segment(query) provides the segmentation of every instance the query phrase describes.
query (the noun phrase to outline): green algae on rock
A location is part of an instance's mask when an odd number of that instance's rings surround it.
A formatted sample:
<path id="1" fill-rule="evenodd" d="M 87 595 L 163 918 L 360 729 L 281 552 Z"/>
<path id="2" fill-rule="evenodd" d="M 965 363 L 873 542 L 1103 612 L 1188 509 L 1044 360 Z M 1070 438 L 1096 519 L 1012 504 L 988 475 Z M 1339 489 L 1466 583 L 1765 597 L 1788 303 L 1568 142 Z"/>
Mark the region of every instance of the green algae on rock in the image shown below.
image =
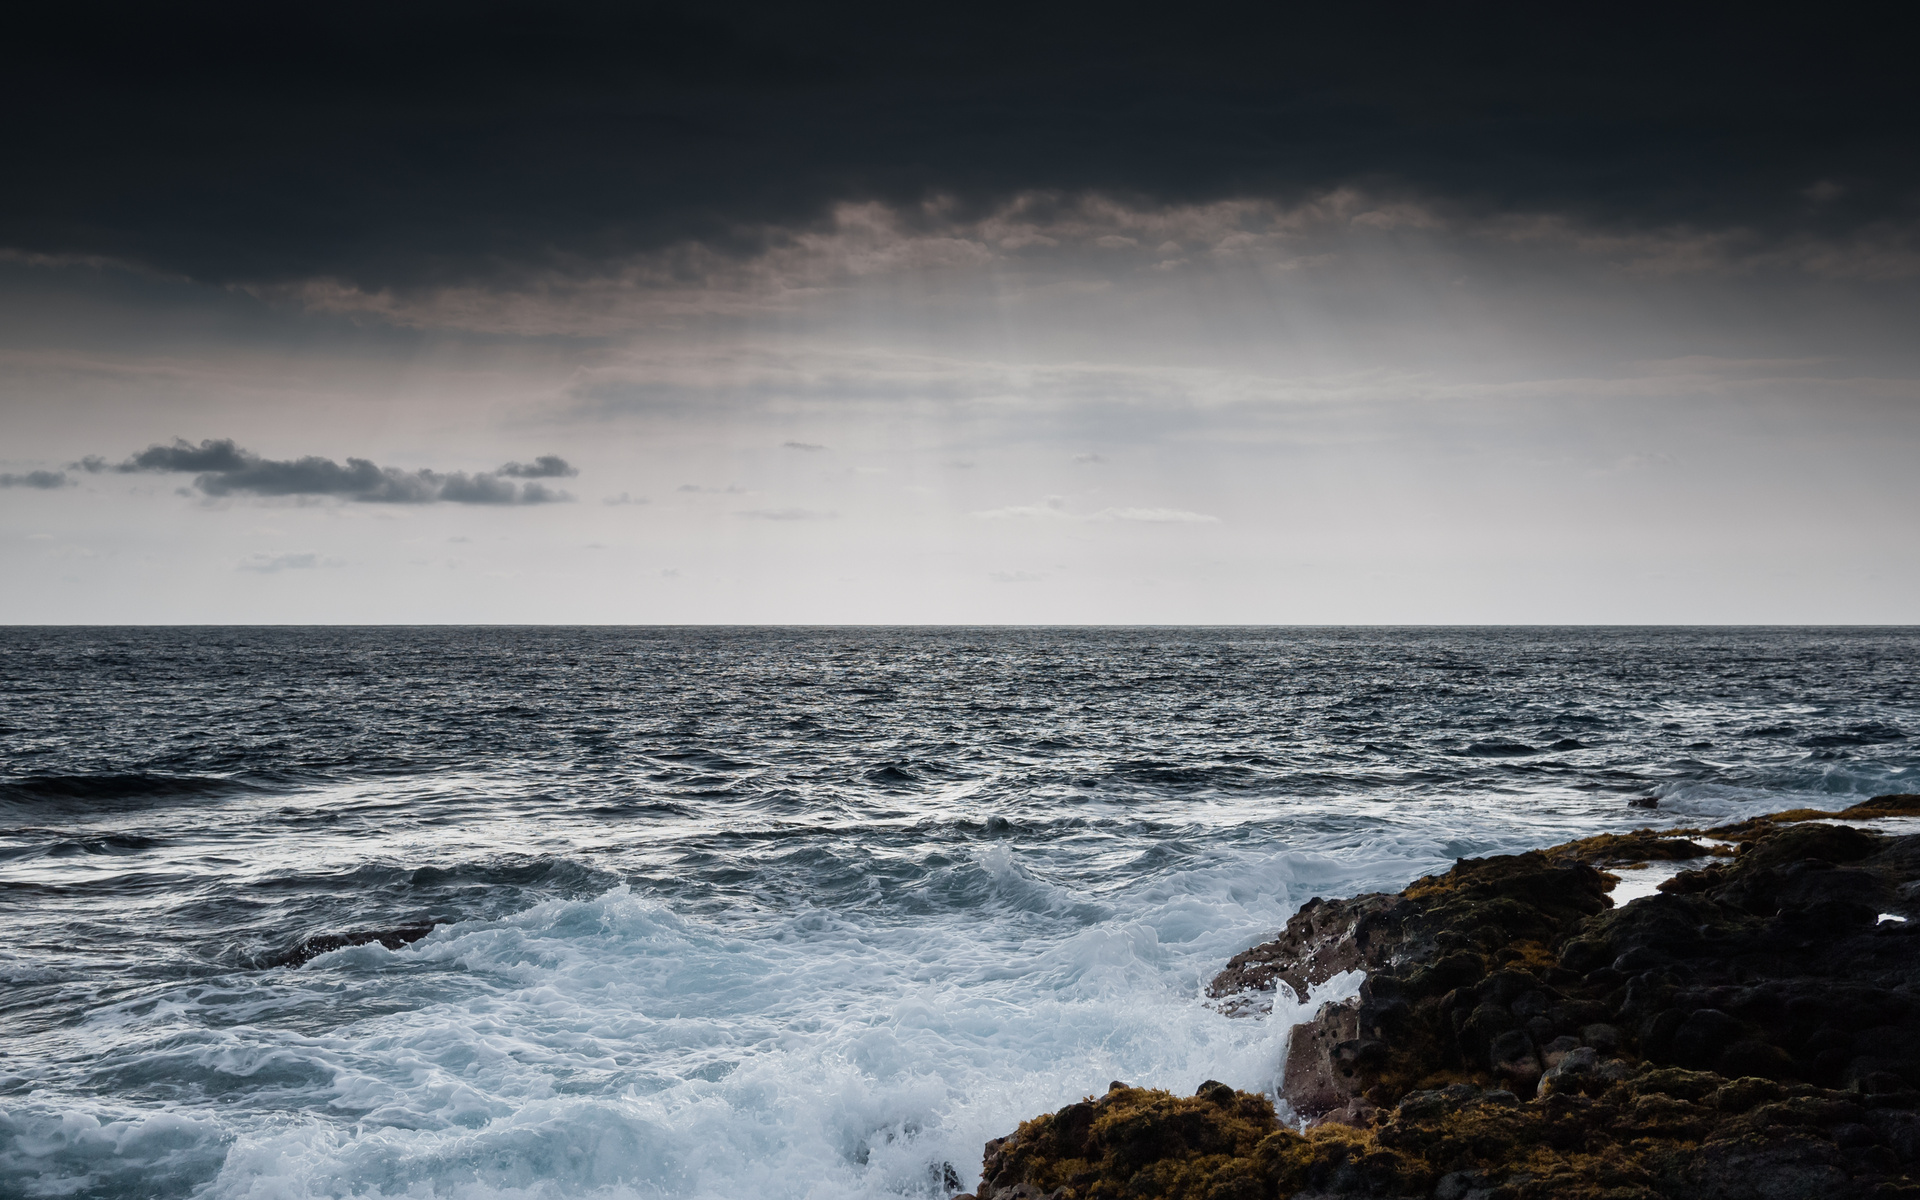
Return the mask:
<path id="1" fill-rule="evenodd" d="M 1396 1151 L 1373 1145 L 1354 1131 L 1336 1126 L 1306 1135 L 1282 1126 L 1269 1099 L 1208 1081 L 1190 1098 L 1114 1082 L 1104 1096 L 1090 1098 L 1022 1124 L 1014 1134 L 987 1144 L 978 1200 L 1124 1200 L 1135 1197 L 1164 1197 L 1168 1200 L 1242 1200 L 1290 1194 L 1345 1172 L 1395 1196 L 1425 1182 L 1420 1163 Z"/>
<path id="2" fill-rule="evenodd" d="M 977 1200 L 1265 1200 L 1283 1197 L 1434 1197 L 1444 1200 L 1743 1200 L 1856 1196 L 1876 1200 L 1920 1196 L 1909 1174 L 1920 1131 L 1920 1117 L 1896 1100 L 1752 1078 L 1734 1080 L 1675 1068 L 1647 1068 L 1591 1097 L 1559 1092 L 1527 1104 L 1510 1092 L 1460 1084 L 1409 1094 L 1365 1131 L 1331 1123 L 1301 1134 L 1278 1123 L 1268 1100 L 1209 1082 L 1193 1099 L 1115 1084 L 1108 1093 L 1025 1123 L 1014 1135 L 989 1143 Z"/>
<path id="3" fill-rule="evenodd" d="M 1210 1083 L 1191 1099 L 1117 1084 L 1106 1094 L 1033 1121 L 988 1147 L 980 1200 L 1148 1197 L 1430 1196 L 1445 1200 L 1860 1197 L 1920 1196 L 1920 919 L 1920 894 L 1920 836 L 1890 837 L 1831 821 L 1920 815 L 1920 797 L 1890 795 L 1835 813 L 1785 813 L 1712 829 L 1607 834 L 1539 852 L 1462 861 L 1393 895 L 1308 901 L 1275 939 L 1236 956 L 1213 982 L 1210 1002 L 1232 1015 L 1259 1015 L 1282 986 L 1297 996 L 1347 970 L 1366 974 L 1355 999 L 1326 1004 L 1291 1035 L 1277 1114 L 1269 1100 Z M 1616 908 L 1608 897 L 1607 865 L 1701 861 L 1705 866 L 1670 878 L 1656 894 Z"/>

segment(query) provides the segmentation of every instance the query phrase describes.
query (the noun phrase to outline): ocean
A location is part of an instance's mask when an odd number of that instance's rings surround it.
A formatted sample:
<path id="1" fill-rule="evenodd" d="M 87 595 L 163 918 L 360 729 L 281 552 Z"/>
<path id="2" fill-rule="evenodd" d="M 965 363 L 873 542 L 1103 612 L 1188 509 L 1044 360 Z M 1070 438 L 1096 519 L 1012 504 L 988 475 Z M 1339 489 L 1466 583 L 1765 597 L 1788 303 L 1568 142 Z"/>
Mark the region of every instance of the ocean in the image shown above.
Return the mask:
<path id="1" fill-rule="evenodd" d="M 1397 888 L 1454 860 L 1646 825 L 1684 825 L 1920 788 L 1920 629 L 1137 629 L 437 628 L 15 628 L 0 633 L 0 1195 L 24 1197 L 941 1197 L 976 1181 L 983 1141 L 1117 1080 L 1189 1092 L 1204 1079 L 1272 1090 L 1289 1021 L 1227 1018 L 1199 1002 L 1204 984 L 1232 953 L 1270 936 L 1306 898 Z"/>

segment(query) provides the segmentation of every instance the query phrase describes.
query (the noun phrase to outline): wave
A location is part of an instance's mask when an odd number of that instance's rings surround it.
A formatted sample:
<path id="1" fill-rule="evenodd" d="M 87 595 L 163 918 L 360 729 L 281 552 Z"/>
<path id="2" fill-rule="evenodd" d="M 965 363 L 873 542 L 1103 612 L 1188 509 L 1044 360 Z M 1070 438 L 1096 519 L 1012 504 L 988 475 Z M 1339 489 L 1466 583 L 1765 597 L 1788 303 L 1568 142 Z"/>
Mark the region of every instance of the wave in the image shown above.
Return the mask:
<path id="1" fill-rule="evenodd" d="M 1536 748 L 1520 742 L 1501 740 L 1475 742 L 1469 745 L 1464 752 L 1468 757 L 1514 757 L 1532 755 L 1539 752 Z"/>
<path id="2" fill-rule="evenodd" d="M 1907 736 L 1902 729 L 1879 723 L 1866 723 L 1849 727 L 1843 731 L 1815 734 L 1801 740 L 1800 745 L 1810 748 L 1830 748 L 1852 746 L 1866 746 L 1886 744 L 1905 740 Z"/>
<path id="3" fill-rule="evenodd" d="M 50 857 L 56 857 L 80 854 L 93 855 L 121 855 L 137 853 L 158 847 L 163 844 L 159 839 L 129 834 L 121 834 L 85 839 L 64 840 L 47 847 L 45 853 Z"/>
<path id="4" fill-rule="evenodd" d="M 262 790 L 258 785 L 229 777 L 126 772 L 93 774 L 31 775 L 0 781 L 0 803 L 23 808 L 46 807 L 133 808 L 156 802 L 173 802 L 204 797 L 211 798 Z"/>
<path id="5" fill-rule="evenodd" d="M 1033 1111 L 1121 1078 L 1191 1089 L 1207 1077 L 1258 1090 L 1270 1086 L 1282 1052 L 1282 1024 L 1231 1020 L 1194 1003 L 1199 967 L 1283 917 L 1283 900 L 1268 889 L 1303 864 L 1221 863 L 1121 909 L 1089 905 L 1071 889 L 1043 881 L 1025 857 L 997 844 L 980 849 L 961 872 L 984 905 L 942 921 L 874 922 L 847 911 L 799 910 L 750 928 L 730 917 L 696 918 L 620 887 L 591 899 L 547 901 L 500 920 L 458 922 L 395 950 L 372 937 L 299 971 L 267 973 L 209 996 L 180 992 L 174 1014 L 94 1061 L 92 1085 L 117 1096 L 185 1080 L 241 1103 L 166 1128 L 124 1118 L 90 1100 L 22 1100 L 0 1123 L 0 1190 L 33 1179 L 81 1195 L 318 1196 L 614 1197 L 939 1198 L 972 1179 L 982 1143 Z M 345 991 L 379 986 L 387 1001 L 355 1021 L 324 1020 Z M 198 1010 L 253 1014 L 243 1026 L 181 1035 L 179 1016 Z M 305 1034 L 261 1016 L 291 1002 L 314 1010 Z M 177 1154 L 178 1183 L 158 1168 L 165 1147 Z M 1198 925 L 1230 924 L 1197 945 Z M 266 1108 L 298 1115 L 249 1120 Z"/>

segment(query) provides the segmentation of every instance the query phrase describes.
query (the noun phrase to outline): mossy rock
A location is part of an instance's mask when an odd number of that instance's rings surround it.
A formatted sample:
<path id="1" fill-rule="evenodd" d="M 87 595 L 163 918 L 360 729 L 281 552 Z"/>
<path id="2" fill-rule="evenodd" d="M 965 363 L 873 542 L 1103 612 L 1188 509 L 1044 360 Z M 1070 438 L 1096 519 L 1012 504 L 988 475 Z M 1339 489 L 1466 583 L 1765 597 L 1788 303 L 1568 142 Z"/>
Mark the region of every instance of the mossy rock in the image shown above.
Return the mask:
<path id="1" fill-rule="evenodd" d="M 1301 1133 L 1281 1125 L 1267 1099 L 1209 1083 L 1194 1098 L 1123 1086 L 1029 1123 L 990 1146 L 980 1195 L 998 1200 L 1104 1200 L 1156 1196 L 1219 1200 L 1290 1197 L 1432 1196 L 1439 1200 L 1737 1200 L 1833 1196 L 1920 1197 L 1920 836 L 1897 838 L 1830 822 L 1834 814 L 1810 810 L 1743 822 L 1739 853 L 1677 876 L 1658 894 L 1615 908 L 1596 863 L 1707 858 L 1692 837 L 1646 830 L 1527 854 L 1465 860 L 1394 895 L 1315 901 L 1278 938 L 1236 959 L 1220 988 L 1305 983 L 1340 964 L 1367 973 L 1358 999 L 1326 1007 L 1292 1036 L 1285 1095 L 1296 1116 L 1326 1122 Z M 1920 815 L 1920 798 L 1893 795 L 1854 806 L 1845 816 Z M 1881 911 L 1915 919 L 1875 923 Z"/>
<path id="2" fill-rule="evenodd" d="M 1674 1069 L 1652 1069 L 1614 1084 L 1598 1098 L 1561 1094 L 1526 1103 L 1509 1092 L 1459 1084 L 1411 1094 L 1366 1130 L 1329 1125 L 1303 1135 L 1280 1125 L 1268 1100 L 1209 1082 L 1194 1098 L 1116 1084 L 1106 1094 L 1025 1123 L 1013 1136 L 989 1144 L 978 1200 L 1282 1200 L 1286 1198 L 1434 1197 L 1439 1200 L 1759 1200 L 1763 1197 L 1903 1196 L 1920 1187 L 1913 1173 L 1920 1114 L 1850 1093 Z"/>

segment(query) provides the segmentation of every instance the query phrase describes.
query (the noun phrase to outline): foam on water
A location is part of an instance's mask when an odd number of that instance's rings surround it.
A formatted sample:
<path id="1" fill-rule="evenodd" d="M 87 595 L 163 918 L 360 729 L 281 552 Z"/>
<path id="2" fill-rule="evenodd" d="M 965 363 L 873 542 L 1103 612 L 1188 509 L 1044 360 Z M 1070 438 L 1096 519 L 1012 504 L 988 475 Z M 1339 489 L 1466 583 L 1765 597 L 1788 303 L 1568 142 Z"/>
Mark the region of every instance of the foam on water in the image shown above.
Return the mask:
<path id="1" fill-rule="evenodd" d="M 182 1036 L 177 1017 L 124 1005 L 93 1020 L 145 1022 L 151 1033 L 99 1070 L 119 1082 L 202 1077 L 249 1096 L 250 1118 L 123 1119 L 29 1104 L 15 1109 L 5 1176 L 36 1195 L 129 1174 L 153 1177 L 160 1162 L 221 1161 L 204 1194 L 217 1197 L 621 1194 L 686 1197 L 945 1195 L 948 1171 L 971 1184 L 983 1141 L 1117 1078 L 1187 1091 L 1211 1077 L 1254 1091 L 1273 1088 L 1293 1007 L 1274 1021 L 1231 1020 L 1198 1003 L 1199 982 L 1234 948 L 1263 936 L 1312 890 L 1356 890 L 1368 876 L 1322 855 L 1265 854 L 1171 876 L 1117 903 L 1094 904 L 1033 872 L 1012 847 L 991 843 L 949 871 L 984 886 L 979 904 L 928 922 L 868 921 L 818 908 L 741 928 L 680 915 L 621 886 L 590 900 L 544 902 L 503 920 L 458 923 L 396 952 L 371 943 L 321 955 L 299 973 L 309 997 L 175 996 L 171 1005 L 238 1004 L 240 1021 L 215 1035 Z M 269 1011 L 323 1004 L 340 979 L 385 978 L 403 1009 L 314 1035 L 259 1021 Z"/>

